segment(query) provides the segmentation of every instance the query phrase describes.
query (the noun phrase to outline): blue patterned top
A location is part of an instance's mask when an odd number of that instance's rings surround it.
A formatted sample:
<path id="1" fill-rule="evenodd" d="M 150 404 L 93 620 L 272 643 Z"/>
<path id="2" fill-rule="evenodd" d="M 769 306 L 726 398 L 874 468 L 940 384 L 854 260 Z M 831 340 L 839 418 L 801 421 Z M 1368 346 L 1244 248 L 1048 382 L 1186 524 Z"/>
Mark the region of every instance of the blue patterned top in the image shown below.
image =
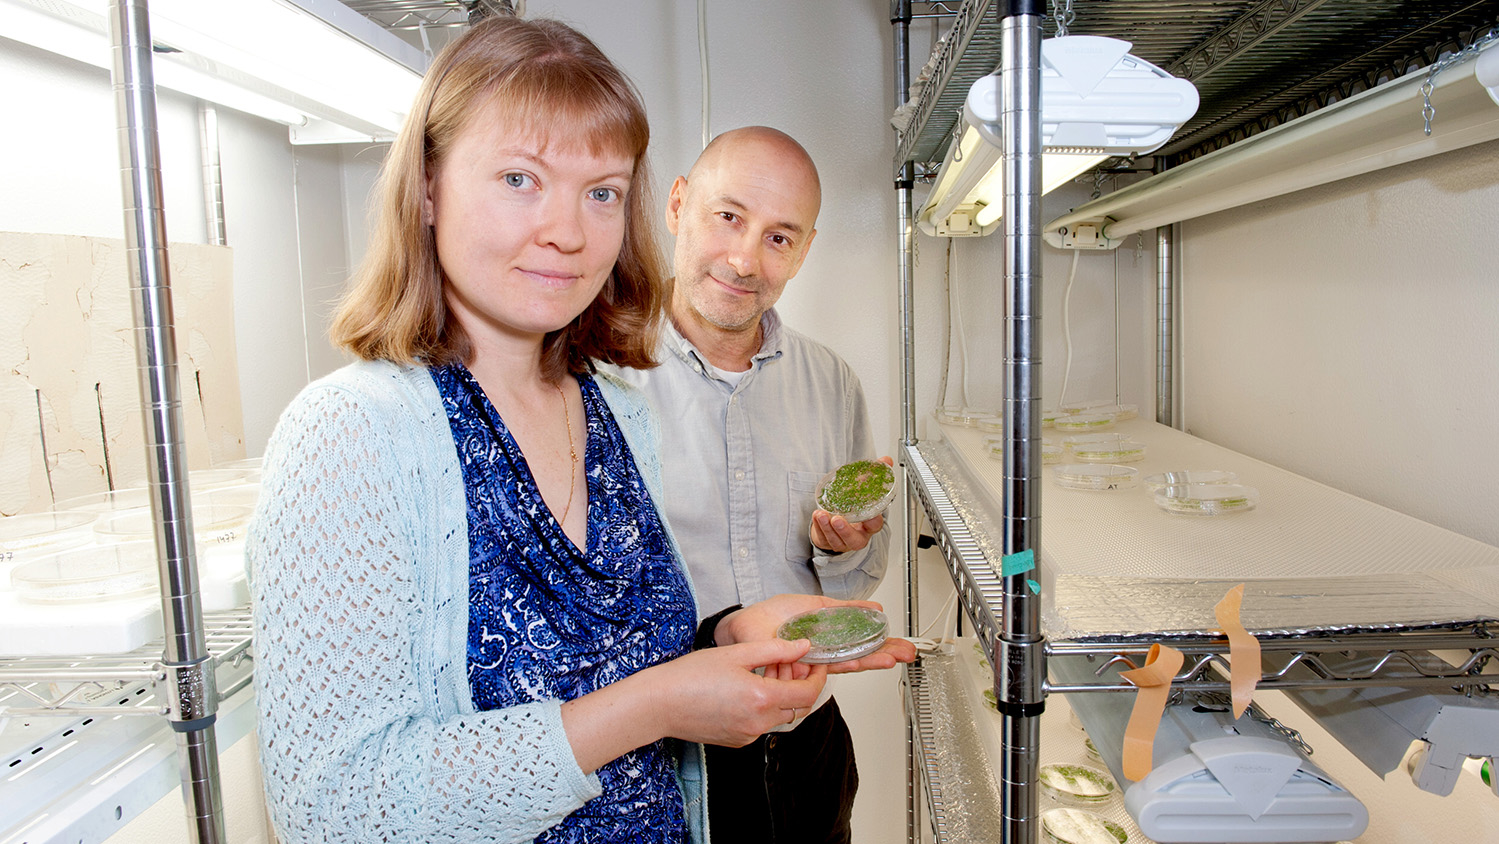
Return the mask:
<path id="1" fill-rule="evenodd" d="M 458 364 L 431 368 L 455 438 L 466 489 L 470 545 L 468 670 L 475 708 L 485 711 L 543 699 L 574 699 L 645 668 L 690 652 L 697 614 L 688 583 L 673 558 L 665 530 L 620 429 L 590 376 L 578 376 L 588 428 L 584 462 L 588 491 L 587 548 L 580 552 L 543 501 L 524 457 L 495 409 L 466 367 Z M 597 770 L 603 792 L 537 838 L 537 842 L 686 842 L 687 830 L 672 750 L 665 740 L 626 753 Z"/>

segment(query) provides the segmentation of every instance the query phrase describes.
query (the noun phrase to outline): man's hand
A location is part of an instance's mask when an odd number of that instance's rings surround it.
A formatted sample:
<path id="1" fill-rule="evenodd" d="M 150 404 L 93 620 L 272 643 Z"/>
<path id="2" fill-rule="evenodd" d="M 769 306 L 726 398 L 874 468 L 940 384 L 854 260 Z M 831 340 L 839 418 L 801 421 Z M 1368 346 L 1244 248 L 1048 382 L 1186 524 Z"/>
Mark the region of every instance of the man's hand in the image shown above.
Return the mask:
<path id="1" fill-rule="evenodd" d="M 867 546 L 871 537 L 884 526 L 883 514 L 861 522 L 849 522 L 841 516 L 831 514 L 819 508 L 813 514 L 809 530 L 810 541 L 817 548 L 837 554 L 860 550 Z M 893 468 L 893 458 L 886 456 L 879 459 Z"/>

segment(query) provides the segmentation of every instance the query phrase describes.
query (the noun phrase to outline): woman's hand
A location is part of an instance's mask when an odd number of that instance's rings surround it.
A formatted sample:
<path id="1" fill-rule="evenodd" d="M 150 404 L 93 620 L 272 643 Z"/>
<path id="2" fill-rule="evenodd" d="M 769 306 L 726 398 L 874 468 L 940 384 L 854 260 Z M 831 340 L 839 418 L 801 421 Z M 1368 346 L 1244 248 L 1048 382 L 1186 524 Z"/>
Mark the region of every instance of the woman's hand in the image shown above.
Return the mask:
<path id="1" fill-rule="evenodd" d="M 869 601 L 842 601 L 821 596 L 798 594 L 782 594 L 741 609 L 720 620 L 715 633 L 715 641 L 721 646 L 738 642 L 761 641 L 774 638 L 781 624 L 795 615 L 823 608 L 849 606 L 882 610 L 881 604 Z M 915 646 L 905 639 L 891 637 L 879 649 L 863 658 L 825 665 L 828 673 L 834 674 L 893 668 L 898 663 L 908 663 L 915 660 Z"/>

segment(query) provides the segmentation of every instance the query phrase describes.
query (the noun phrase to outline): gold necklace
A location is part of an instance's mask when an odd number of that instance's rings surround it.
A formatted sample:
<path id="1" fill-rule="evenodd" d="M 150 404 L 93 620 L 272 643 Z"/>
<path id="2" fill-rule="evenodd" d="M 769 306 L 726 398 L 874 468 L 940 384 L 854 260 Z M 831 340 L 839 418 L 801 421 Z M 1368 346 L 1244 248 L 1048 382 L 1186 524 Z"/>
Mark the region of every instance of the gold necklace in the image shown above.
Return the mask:
<path id="1" fill-rule="evenodd" d="M 570 415 L 566 398 L 559 383 L 555 383 L 554 386 L 563 405 L 563 413 L 568 439 L 571 467 L 569 478 L 569 495 L 562 515 L 558 522 L 564 524 L 569 513 L 575 490 L 577 469 L 579 460 L 574 444 L 570 421 Z"/>

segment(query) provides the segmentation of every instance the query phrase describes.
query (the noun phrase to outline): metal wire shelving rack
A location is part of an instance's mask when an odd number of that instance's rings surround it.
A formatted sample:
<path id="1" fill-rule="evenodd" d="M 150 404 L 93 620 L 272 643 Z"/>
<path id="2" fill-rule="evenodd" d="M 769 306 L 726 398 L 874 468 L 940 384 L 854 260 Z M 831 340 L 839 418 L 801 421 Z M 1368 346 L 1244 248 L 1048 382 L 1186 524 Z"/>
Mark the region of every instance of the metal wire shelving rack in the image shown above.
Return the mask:
<path id="1" fill-rule="evenodd" d="M 1041 2 L 966 0 L 953 12 L 945 41 L 929 66 L 926 82 L 907 103 L 910 80 L 908 41 L 913 8 L 927 4 L 892 2 L 895 49 L 895 107 L 908 109 L 911 121 L 898 133 L 894 166 L 901 253 L 899 272 L 902 340 L 902 462 L 906 476 L 907 556 L 907 620 L 915 630 L 917 524 L 925 516 L 961 606 L 998 673 L 994 693 L 1018 731 L 1040 711 L 1032 695 L 1133 691 L 1108 669 L 1127 656 L 1143 655 L 1160 636 L 1064 641 L 1017 641 L 1025 619 L 1006 617 L 1006 606 L 1024 616 L 1034 609 L 1014 602 L 1014 585 L 998 574 L 1001 560 L 991 558 L 940 480 L 915 437 L 912 283 L 914 244 L 911 192 L 918 170 L 931 172 L 953 138 L 963 97 L 972 81 L 996 70 L 1004 44 L 1000 34 L 1011 16 L 1039 14 Z M 1268 667 L 1259 689 L 1295 690 L 1371 686 L 1454 689 L 1488 694 L 1496 676 L 1483 671 L 1499 658 L 1499 622 L 1482 621 L 1432 629 L 1401 629 L 1261 637 Z M 908 715 L 908 838 L 920 841 L 920 808 L 925 810 L 933 841 L 950 842 L 953 789 L 942 764 L 931 721 L 931 699 L 921 661 L 906 670 L 903 684 Z M 1366 8 L 1333 1 L 1251 5 L 1204 36 L 1177 31 L 1129 3 L 1116 4 L 1123 26 L 1153 26 L 1151 32 L 1184 39 L 1183 46 L 1229 40 L 1236 48 L 1215 47 L 1213 67 L 1266 49 L 1266 39 L 1298 23 L 1315 27 L 1317 10 L 1350 23 Z M 1491 11 L 1464 9 L 1479 16 L 1446 33 L 1418 26 L 1434 46 L 1414 53 L 1379 44 L 1364 45 L 1362 56 L 1341 59 L 1358 78 L 1351 82 L 1321 79 L 1332 86 L 1367 85 L 1435 60 L 1449 41 L 1460 46 Z M 990 833 L 1008 844 L 1031 844 L 1039 838 L 1033 761 L 1011 753 L 1001 780 L 1002 828 Z M 1188 657 L 1172 686 L 1191 693 L 1227 691 L 1227 640 L 1177 636 L 1169 642 Z M 1184 160 L 1298 116 L 1338 98 L 1311 96 L 1294 109 L 1270 109 L 1251 121 L 1254 126 L 1194 125 L 1190 145 L 1174 151 Z M 1009 522 L 1012 514 L 1028 520 L 1040 512 L 1018 514 L 1038 476 L 1025 455 L 1006 457 L 1007 494 L 1022 501 L 1006 503 L 1004 554 L 1031 546 Z M 1088 660 L 1096 682 L 1052 683 L 1046 676 L 1047 660 Z M 1468 654 L 1454 665 L 1439 665 L 1419 657 L 1434 650 Z M 1023 222 L 1009 246 L 1026 261 L 1028 246 Z M 1006 413 L 1037 397 L 1019 395 L 1006 383 Z M 1293 38 L 1270 45 L 1283 52 L 1314 48 Z M 1015 745 L 1036 748 L 1035 734 L 1014 733 Z M 1012 287 L 1006 299 L 1012 303 L 1028 299 Z M 1006 283 L 1014 283 L 1014 263 L 1006 263 Z M 1030 438 L 1028 429 L 1011 437 L 1018 442 Z M 1027 371 L 1025 381 L 1039 383 L 1039 374 Z M 1258 16 L 1279 15 L 1268 27 Z M 1262 30 L 1254 39 L 1241 33 Z M 1190 66 L 1177 70 L 1190 78 Z"/>

